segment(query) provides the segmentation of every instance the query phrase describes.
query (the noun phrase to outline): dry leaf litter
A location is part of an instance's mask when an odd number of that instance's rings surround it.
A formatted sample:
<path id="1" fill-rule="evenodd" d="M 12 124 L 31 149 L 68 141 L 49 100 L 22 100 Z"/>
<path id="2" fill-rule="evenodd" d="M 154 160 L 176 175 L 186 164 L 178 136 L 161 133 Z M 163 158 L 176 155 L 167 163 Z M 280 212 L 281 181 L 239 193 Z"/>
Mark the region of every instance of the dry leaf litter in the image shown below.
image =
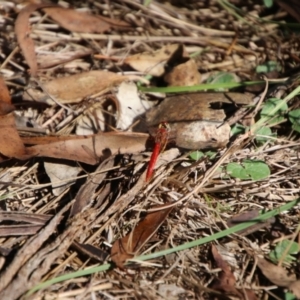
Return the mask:
<path id="1" fill-rule="evenodd" d="M 261 1 L 151 1 L 117 0 L 113 1 L 38 2 L 4 1 L 0 2 L 0 187 L 0 299 L 26 299 L 26 293 L 41 282 L 94 266 L 111 264 L 110 269 L 61 281 L 34 292 L 34 299 L 280 299 L 289 289 L 299 300 L 299 252 L 289 264 L 280 261 L 276 264 L 267 259 L 278 242 L 285 239 L 299 243 L 299 206 L 248 230 L 198 246 L 144 261 L 136 260 L 138 256 L 168 249 L 211 235 L 241 222 L 257 217 L 260 210 L 271 210 L 299 197 L 299 133 L 291 129 L 291 123 L 286 119 L 270 128 L 278 135 L 259 146 L 252 134 L 242 134 L 234 138 L 230 136 L 230 127 L 237 123 L 249 126 L 258 120 L 258 110 L 269 97 L 282 99 L 299 84 L 299 36 L 290 27 L 280 26 L 278 22 L 299 22 L 300 14 L 298 1 L 276 1 L 270 9 Z M 201 84 L 223 72 L 231 74 L 237 82 L 262 80 L 255 67 L 271 61 L 276 62 L 279 68 L 265 74 L 269 79 L 288 78 L 275 84 L 250 86 L 236 90 L 232 96 L 224 89 L 215 96 L 211 92 L 172 94 L 139 91 L 139 86 L 179 87 Z M 247 158 L 267 162 L 271 175 L 262 180 L 242 180 L 228 176 L 224 168 L 228 163 L 241 162 Z M 159 122 L 171 122 L 170 143 L 159 157 L 152 180 L 146 183 L 145 175 Z M 216 156 L 193 161 L 189 156 L 192 150 L 214 149 Z M 299 99 L 296 95 L 288 104 L 290 111 L 299 108 Z"/>

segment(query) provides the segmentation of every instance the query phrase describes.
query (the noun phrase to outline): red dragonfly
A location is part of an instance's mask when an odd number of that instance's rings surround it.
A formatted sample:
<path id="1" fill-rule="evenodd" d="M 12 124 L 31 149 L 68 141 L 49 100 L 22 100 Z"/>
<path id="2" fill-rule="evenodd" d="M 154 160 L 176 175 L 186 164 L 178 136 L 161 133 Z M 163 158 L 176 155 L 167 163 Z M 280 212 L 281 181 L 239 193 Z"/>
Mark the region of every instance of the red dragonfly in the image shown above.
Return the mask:
<path id="1" fill-rule="evenodd" d="M 162 122 L 161 124 L 160 122 L 155 138 L 155 143 L 153 149 L 153 150 L 149 163 L 146 176 L 146 182 L 151 180 L 153 176 L 153 173 L 156 162 L 160 153 L 164 151 L 166 145 L 168 140 L 170 131 L 170 127 L 168 123 L 166 122 Z"/>

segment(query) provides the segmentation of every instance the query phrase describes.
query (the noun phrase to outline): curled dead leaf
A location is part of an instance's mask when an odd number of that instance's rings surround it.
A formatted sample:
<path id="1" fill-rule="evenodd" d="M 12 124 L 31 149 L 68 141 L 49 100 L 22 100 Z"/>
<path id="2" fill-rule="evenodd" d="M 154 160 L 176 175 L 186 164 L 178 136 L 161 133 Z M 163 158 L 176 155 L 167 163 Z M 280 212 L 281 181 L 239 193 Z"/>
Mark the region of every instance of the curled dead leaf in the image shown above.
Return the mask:
<path id="1" fill-rule="evenodd" d="M 257 264 L 260 269 L 266 278 L 267 278 L 274 284 L 281 287 L 287 287 L 291 285 L 292 283 L 296 281 L 296 278 L 295 274 L 288 275 L 288 274 L 287 270 L 280 266 L 278 266 L 268 261 L 263 258 L 258 257 L 257 260 Z"/>
<path id="2" fill-rule="evenodd" d="M 173 208 L 174 207 L 165 207 L 170 205 L 168 204 L 152 207 L 156 211 L 148 212 L 144 219 L 140 221 L 133 231 L 124 237 L 115 241 L 111 249 L 111 259 L 118 267 L 123 268 L 127 260 L 133 258 L 139 250 L 153 235 L 157 231 Z"/>
<path id="3" fill-rule="evenodd" d="M 32 76 L 36 76 L 38 69 L 34 47 L 34 43 L 30 36 L 30 31 L 31 31 L 29 22 L 29 18 L 31 14 L 36 10 L 50 5 L 42 4 L 29 4 L 22 9 L 18 15 L 15 24 L 15 32 L 17 39 L 19 45 L 22 50 L 23 54 L 28 65 Z"/>

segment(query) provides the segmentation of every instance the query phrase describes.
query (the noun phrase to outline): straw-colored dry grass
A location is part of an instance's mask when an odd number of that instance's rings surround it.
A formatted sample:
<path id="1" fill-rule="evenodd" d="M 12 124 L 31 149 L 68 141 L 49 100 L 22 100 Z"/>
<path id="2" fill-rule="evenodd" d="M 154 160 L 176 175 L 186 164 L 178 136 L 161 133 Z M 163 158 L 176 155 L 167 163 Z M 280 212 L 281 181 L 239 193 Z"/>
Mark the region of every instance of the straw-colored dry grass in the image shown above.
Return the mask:
<path id="1" fill-rule="evenodd" d="M 187 151 L 167 150 L 164 154 L 169 163 L 161 165 L 151 182 L 146 184 L 141 176 L 141 168 L 145 168 L 147 160 L 141 155 L 128 155 L 109 158 L 97 167 L 76 164 L 82 169 L 77 182 L 58 196 L 54 195 L 43 165 L 45 158 L 35 158 L 25 161 L 10 160 L 0 164 L 0 210 L 5 211 L 55 215 L 66 209 L 65 218 L 70 212 L 70 201 L 78 196 L 78 192 L 83 185 L 91 184 L 82 193 L 91 200 L 89 209 L 73 218 L 66 220 L 55 230 L 57 224 L 53 221 L 50 237 L 44 232 L 32 236 L 32 243 L 37 244 L 37 237 L 45 236 L 36 255 L 37 263 L 20 270 L 23 280 L 14 276 L 3 293 L 13 299 L 18 290 L 25 286 L 26 290 L 32 287 L 33 277 L 45 272 L 44 280 L 94 266 L 100 262 L 78 252 L 71 244 L 70 237 L 74 237 L 78 243 L 94 245 L 100 249 L 97 256 L 103 259 L 102 265 L 110 261 L 110 246 L 115 240 L 128 234 L 141 218 L 149 207 L 167 202 L 174 202 L 174 208 L 157 232 L 138 254 L 148 254 L 181 245 L 213 234 L 226 228 L 228 220 L 234 215 L 254 209 L 271 210 L 299 197 L 299 134 L 291 129 L 291 124 L 287 121 L 272 128 L 278 135 L 264 145 L 258 147 L 252 134 L 242 135 L 229 143 L 227 148 L 218 150 L 215 158 L 191 162 Z M 291 79 L 288 83 L 274 85 L 267 90 L 264 99 L 277 96 L 282 99 L 298 85 L 295 71 L 299 65 L 300 50 L 298 39 L 291 29 L 280 27 L 275 23 L 262 22 L 258 15 L 266 20 L 283 21 L 288 19 L 287 13 L 276 6 L 269 10 L 259 1 L 230 1 L 242 9 L 243 15 L 237 16 L 235 11 L 223 1 L 151 1 L 151 6 L 145 6 L 138 1 L 130 0 L 104 1 L 75 2 L 74 7 L 90 9 L 94 13 L 125 20 L 134 25 L 134 29 L 128 31 L 114 30 L 109 34 L 70 34 L 36 12 L 37 23 L 32 34 L 39 54 L 48 43 L 53 43 L 52 51 L 59 53 L 65 48 L 75 49 L 88 48 L 99 54 L 124 58 L 130 54 L 157 49 L 168 43 L 183 43 L 189 54 L 198 53 L 195 59 L 204 79 L 214 72 L 227 71 L 235 73 L 244 81 L 256 80 L 255 67 L 269 61 L 277 61 L 281 68 L 280 72 L 269 76 Z M 116 268 L 54 284 L 36 293 L 33 299 L 218 299 L 229 299 L 230 295 L 211 288 L 220 271 L 215 265 L 211 252 L 212 242 L 140 263 L 124 270 Z M 221 247 L 236 276 L 236 287 L 253 289 L 259 299 L 283 299 L 284 290 L 267 280 L 258 267 L 255 259 L 259 254 L 267 256 L 278 240 L 288 235 L 299 242 L 297 231 L 299 220 L 299 208 L 294 208 L 277 218 L 277 226 L 267 226 L 248 235 L 236 234 L 218 240 L 212 243 Z M 0 26 L 4 28 L 0 33 L 0 71 L 9 87 L 19 115 L 27 117 L 33 123 L 43 124 L 43 130 L 19 130 L 21 135 L 72 132 L 73 120 L 67 121 L 68 111 L 60 106 L 29 108 L 22 104 L 20 96 L 28 84 L 27 67 L 17 45 L 13 29 L 17 6 L 13 0 L 0 3 Z M 267 163 L 272 173 L 267 179 L 259 181 L 233 179 L 225 176 L 219 168 L 230 162 L 239 162 L 245 159 L 257 159 Z M 97 60 L 91 56 L 67 62 L 64 66 L 50 69 L 44 73 L 44 79 L 95 69 L 121 70 L 121 66 L 110 60 Z M 16 259 L 30 238 L 25 234 L 18 237 L 0 237 L 0 268 L 3 272 L 15 263 L 16 270 L 23 264 Z M 295 261 L 285 268 L 299 278 L 299 263 Z M 80 114 L 86 109 L 86 103 L 67 106 Z M 296 97 L 289 102 L 289 109 L 299 108 L 299 99 Z M 260 95 L 264 91 L 252 89 L 255 95 Z M 12 250 L 8 256 L 4 256 L 5 249 Z"/>

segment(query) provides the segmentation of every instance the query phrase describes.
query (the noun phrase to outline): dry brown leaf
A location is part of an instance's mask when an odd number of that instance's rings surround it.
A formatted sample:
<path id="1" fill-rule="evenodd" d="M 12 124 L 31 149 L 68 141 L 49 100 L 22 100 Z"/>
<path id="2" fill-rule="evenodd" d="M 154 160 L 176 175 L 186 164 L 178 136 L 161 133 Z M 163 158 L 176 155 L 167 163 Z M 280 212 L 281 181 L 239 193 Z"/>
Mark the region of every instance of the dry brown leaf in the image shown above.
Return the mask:
<path id="1" fill-rule="evenodd" d="M 152 53 L 147 52 L 133 55 L 126 58 L 124 62 L 129 65 L 134 69 L 141 72 L 149 74 L 153 76 L 157 76 L 158 77 L 163 75 L 165 71 L 165 66 L 175 53 L 179 49 L 183 47 L 178 44 L 174 44 L 170 45 L 167 45 L 156 51 Z"/>
<path id="2" fill-rule="evenodd" d="M 102 33 L 108 30 L 113 26 L 118 26 L 129 27 L 129 25 L 122 21 L 118 21 L 110 20 L 104 17 L 94 16 L 90 14 L 76 11 L 72 9 L 63 8 L 57 5 L 49 4 L 29 4 L 20 11 L 15 23 L 15 31 L 18 42 L 30 70 L 32 77 L 37 75 L 38 68 L 35 51 L 34 43 L 30 36 L 31 29 L 30 28 L 29 17 L 35 10 L 42 9 L 54 20 L 67 30 L 88 33 Z"/>
<path id="3" fill-rule="evenodd" d="M 0 153 L 5 156 L 10 157 L 15 157 L 17 158 L 25 154 L 25 148 L 20 138 L 17 130 L 13 113 L 11 112 L 12 108 L 10 96 L 6 85 L 4 79 L 0 76 L 0 109 L 1 113 L 0 118 Z M 4 114 L 6 110 L 9 114 Z"/>
<path id="4" fill-rule="evenodd" d="M 27 148 L 27 152 L 28 156 L 34 156 L 58 158 L 77 161 L 95 165 L 99 160 L 100 157 L 107 156 L 111 154 L 124 153 L 134 153 L 144 151 L 146 142 L 148 138 L 148 134 L 128 133 L 119 133 L 111 132 L 109 133 L 103 133 L 86 137 L 78 136 L 80 137 L 71 137 L 62 141 L 55 142 L 48 144 L 41 144 Z"/>
<path id="5" fill-rule="evenodd" d="M 269 280 L 274 284 L 281 287 L 287 287 L 291 285 L 292 283 L 296 281 L 296 277 L 295 274 L 288 275 L 287 271 L 282 267 L 269 262 L 263 258 L 258 257 L 257 260 L 258 267 L 260 268 L 265 277 Z"/>
<path id="6" fill-rule="evenodd" d="M 29 145 L 41 145 L 59 142 L 75 139 L 82 139 L 83 137 L 84 136 L 79 136 L 74 135 L 70 136 L 51 136 L 29 137 L 23 137 L 21 138 L 24 144 Z"/>
<path id="7" fill-rule="evenodd" d="M 15 110 L 15 106 L 11 104 L 0 100 L 0 116 L 6 115 L 14 111 Z M 1 92 L 0 90 L 0 94 L 1 96 Z"/>
<path id="8" fill-rule="evenodd" d="M 50 6 L 46 4 L 29 4 L 22 9 L 18 15 L 15 24 L 15 32 L 17 39 L 19 45 L 22 50 L 23 54 L 28 65 L 32 76 L 36 76 L 37 74 L 38 68 L 36 59 L 34 43 L 30 36 L 31 28 L 30 30 L 29 18 L 32 12 L 36 10 L 45 7 Z"/>
<path id="9" fill-rule="evenodd" d="M 62 103 L 76 103 L 81 101 L 85 98 L 94 94 L 100 93 L 105 91 L 122 82 L 128 78 L 126 77 L 112 72 L 100 71 L 90 71 L 74 75 L 55 79 L 51 81 L 44 83 L 43 86 L 47 93 L 58 101 Z"/>
<path id="10" fill-rule="evenodd" d="M 187 62 L 180 64 L 175 67 L 168 73 L 164 76 L 164 80 L 168 83 L 169 86 L 192 86 L 200 83 L 201 78 L 201 74 L 198 72 L 198 68 L 196 63 L 194 59 L 189 59 Z"/>
<path id="11" fill-rule="evenodd" d="M 141 221 L 138 224 L 133 230 L 133 231 L 124 237 L 115 241 L 111 249 L 111 258 L 114 263 L 120 268 L 124 268 L 124 265 L 128 259 L 130 259 L 134 257 L 142 246 L 148 241 L 159 228 L 173 208 L 174 207 L 164 207 L 170 204 L 166 204 L 160 206 L 152 207 L 152 209 L 159 209 L 159 210 L 147 213 L 146 217 Z"/>
<path id="12" fill-rule="evenodd" d="M 14 104 L 13 106 L 11 103 L 11 98 L 7 87 L 3 78 L 0 75 L 0 116 L 6 115 L 15 110 Z"/>
<path id="13" fill-rule="evenodd" d="M 89 33 L 102 33 L 106 31 L 110 30 L 111 26 L 105 21 L 101 19 L 96 16 L 86 13 L 77 11 L 72 9 L 65 8 L 58 6 L 46 8 L 42 9 L 54 20 L 60 25 L 66 29 L 70 31 Z"/>
<path id="14" fill-rule="evenodd" d="M 0 75 L 0 99 L 2 103 L 11 104 L 11 98 L 9 92 L 9 91 L 3 78 Z"/>
<path id="15" fill-rule="evenodd" d="M 117 28 L 119 30 L 127 30 L 132 29 L 132 25 L 124 21 L 117 19 L 113 19 L 105 17 L 101 15 L 97 15 L 97 19 L 98 18 L 109 24 L 112 28 Z"/>

